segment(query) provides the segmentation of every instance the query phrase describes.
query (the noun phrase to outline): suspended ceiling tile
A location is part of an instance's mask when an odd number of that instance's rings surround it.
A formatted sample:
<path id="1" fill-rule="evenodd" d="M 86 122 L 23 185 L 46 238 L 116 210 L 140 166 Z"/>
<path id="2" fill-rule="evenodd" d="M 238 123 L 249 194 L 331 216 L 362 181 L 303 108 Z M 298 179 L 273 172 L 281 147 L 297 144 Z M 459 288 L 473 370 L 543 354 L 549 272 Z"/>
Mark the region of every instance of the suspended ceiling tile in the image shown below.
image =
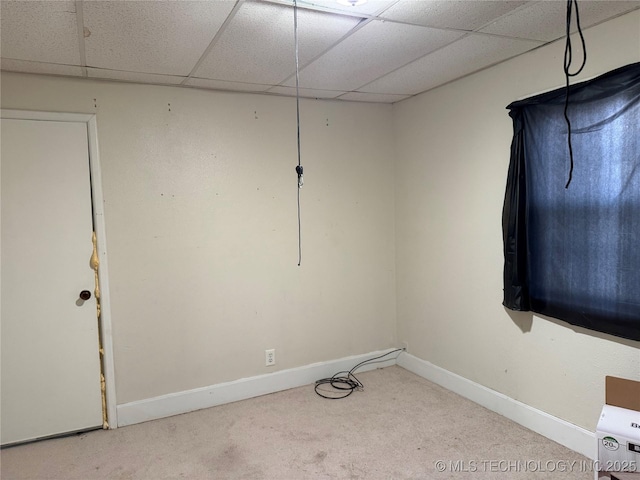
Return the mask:
<path id="1" fill-rule="evenodd" d="M 432 29 L 425 27 L 378 21 L 372 21 L 305 68 L 300 72 L 300 86 L 307 88 L 315 88 L 351 91 L 385 74 L 462 36 L 462 34 L 457 32 Z M 294 79 L 290 79 L 285 85 L 293 86 Z"/>
<path id="2" fill-rule="evenodd" d="M 196 77 L 266 84 L 278 84 L 295 72 L 295 56 L 293 18 L 293 8 L 269 3 L 249 3 L 244 3 L 195 73 Z M 331 46 L 356 25 L 360 20 L 356 18 L 300 9 L 298 13 L 299 50 L 300 65 L 307 62 Z"/>
<path id="3" fill-rule="evenodd" d="M 410 97 L 410 95 L 381 94 L 372 93 L 355 92 L 350 92 L 339 97 L 340 100 L 345 100 L 366 102 L 385 103 L 394 103 L 399 101 Z"/>
<path id="4" fill-rule="evenodd" d="M 370 15 L 374 15 L 384 10 L 395 3 L 398 0 L 369 0 L 365 3 L 357 6 L 339 4 L 337 0 L 313 0 L 305 1 L 299 0 L 298 5 L 303 8 L 307 5 L 329 9 L 334 11 L 343 12 L 352 15 L 361 15 L 365 16 Z"/>
<path id="5" fill-rule="evenodd" d="M 6 58 L 71 65 L 80 65 L 79 45 L 76 18 L 75 1 L 8 1 L 2 0 L 1 5 L 1 33 L 0 40 L 2 51 L 2 56 Z"/>
<path id="6" fill-rule="evenodd" d="M 380 17 L 415 24 L 440 28 L 452 28 L 472 31 L 529 2 L 504 0 L 491 1 L 447 0 L 401 0 L 384 12 Z"/>
<path id="7" fill-rule="evenodd" d="M 506 38 L 475 34 L 471 34 L 466 37 L 385 76 L 365 86 L 360 90 L 377 93 L 414 94 L 419 93 L 501 61 L 525 52 L 542 44 L 541 42 Z"/>
<path id="8" fill-rule="evenodd" d="M 229 81 L 198 78 L 189 78 L 184 85 L 216 90 L 226 90 L 246 92 L 264 92 L 273 86 L 271 85 L 257 84 L 242 82 L 235 82 Z"/>
<path id="9" fill-rule="evenodd" d="M 300 97 L 311 98 L 315 98 L 330 99 L 335 98 L 345 93 L 346 92 L 341 91 L 337 91 L 314 89 L 310 89 L 300 88 L 299 93 Z M 277 86 L 270 89 L 267 93 L 272 93 L 281 95 L 292 96 L 296 97 L 296 91 L 295 87 Z"/>
<path id="10" fill-rule="evenodd" d="M 186 78 L 181 76 L 175 76 L 159 74 L 151 74 L 135 72 L 118 71 L 105 69 L 87 68 L 88 77 L 98 79 L 118 80 L 137 83 L 172 85 L 178 85 Z"/>
<path id="11" fill-rule="evenodd" d="M 4 71 L 52 75 L 77 76 L 83 76 L 82 68 L 78 66 L 25 61 L 21 60 L 10 59 L 2 58 L 0 61 L 0 68 Z"/>
<path id="12" fill-rule="evenodd" d="M 175 1 L 83 1 L 85 32 L 85 46 L 87 65 L 94 67 L 125 71 L 180 75 L 188 75 L 215 35 L 236 3 L 230 0 L 219 0 L 209 2 Z"/>
<path id="13" fill-rule="evenodd" d="M 480 31 L 484 32 L 521 38 L 535 39 L 545 41 L 551 41 L 566 35 L 566 2 L 560 1 L 551 1 L 547 0 L 533 4 L 506 16 L 489 25 Z M 581 24 L 583 28 L 587 27 L 640 7 L 640 1 L 612 1 L 578 1 Z"/>

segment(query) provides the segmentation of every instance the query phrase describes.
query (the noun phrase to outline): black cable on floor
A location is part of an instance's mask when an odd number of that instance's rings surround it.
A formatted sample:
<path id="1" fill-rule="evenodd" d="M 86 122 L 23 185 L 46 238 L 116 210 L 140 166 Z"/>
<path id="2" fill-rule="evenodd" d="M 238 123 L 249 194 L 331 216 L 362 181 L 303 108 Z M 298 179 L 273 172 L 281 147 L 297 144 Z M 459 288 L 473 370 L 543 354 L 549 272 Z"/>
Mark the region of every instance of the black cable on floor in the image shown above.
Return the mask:
<path id="1" fill-rule="evenodd" d="M 381 359 L 395 353 L 405 351 L 402 349 L 396 349 L 387 353 L 361 362 L 354 366 L 351 370 L 339 372 L 328 378 L 321 379 L 315 382 L 315 392 L 321 397 L 329 399 L 339 399 L 344 398 L 350 395 L 356 390 L 363 390 L 364 386 L 353 373 L 359 368 L 367 364 L 374 363 L 379 363 Z M 334 388 L 332 397 L 320 393 L 319 387 L 323 385 L 329 385 Z M 331 392 L 331 390 L 322 390 L 326 393 Z"/>

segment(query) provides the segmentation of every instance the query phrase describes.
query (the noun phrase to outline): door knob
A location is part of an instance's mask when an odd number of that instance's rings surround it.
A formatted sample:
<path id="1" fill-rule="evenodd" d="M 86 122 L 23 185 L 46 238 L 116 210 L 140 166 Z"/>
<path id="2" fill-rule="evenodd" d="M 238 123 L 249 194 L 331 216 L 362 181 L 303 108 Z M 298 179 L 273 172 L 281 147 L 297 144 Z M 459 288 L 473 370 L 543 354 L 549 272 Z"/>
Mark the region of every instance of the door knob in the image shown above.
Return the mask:
<path id="1" fill-rule="evenodd" d="M 82 290 L 79 295 L 80 299 L 81 299 L 85 301 L 90 299 L 91 297 L 91 292 L 87 290 Z"/>

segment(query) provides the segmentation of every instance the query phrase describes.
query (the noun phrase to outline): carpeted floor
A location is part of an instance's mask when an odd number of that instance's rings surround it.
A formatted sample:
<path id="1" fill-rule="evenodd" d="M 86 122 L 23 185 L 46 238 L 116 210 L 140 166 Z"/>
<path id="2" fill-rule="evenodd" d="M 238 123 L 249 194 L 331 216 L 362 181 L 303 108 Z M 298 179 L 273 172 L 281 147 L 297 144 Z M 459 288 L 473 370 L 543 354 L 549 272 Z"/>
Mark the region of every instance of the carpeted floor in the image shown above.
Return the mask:
<path id="1" fill-rule="evenodd" d="M 395 366 L 358 375 L 366 389 L 341 400 L 325 400 L 316 395 L 312 385 L 191 413 L 109 431 L 97 431 L 3 449 L 1 453 L 1 480 L 26 479 L 150 479 L 175 478 L 202 479 L 432 479 L 436 480 L 453 479 L 525 479 L 592 480 L 591 463 L 584 457 L 399 367 Z"/>

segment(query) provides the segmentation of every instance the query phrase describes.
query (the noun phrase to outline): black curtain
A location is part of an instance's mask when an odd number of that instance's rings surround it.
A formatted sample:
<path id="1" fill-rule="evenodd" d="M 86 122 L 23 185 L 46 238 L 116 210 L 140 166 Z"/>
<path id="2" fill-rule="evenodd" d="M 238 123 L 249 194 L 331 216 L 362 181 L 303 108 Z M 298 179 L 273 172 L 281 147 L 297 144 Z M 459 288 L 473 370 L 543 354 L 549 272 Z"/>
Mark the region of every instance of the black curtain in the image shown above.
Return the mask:
<path id="1" fill-rule="evenodd" d="M 504 306 L 513 310 L 535 312 L 590 329 L 640 341 L 640 62 L 618 69 L 570 88 L 568 113 L 571 120 L 572 142 L 575 166 L 571 183 L 565 190 L 570 164 L 567 142 L 568 129 L 564 117 L 565 92 L 563 88 L 508 105 L 514 131 L 503 211 L 504 279 Z"/>

